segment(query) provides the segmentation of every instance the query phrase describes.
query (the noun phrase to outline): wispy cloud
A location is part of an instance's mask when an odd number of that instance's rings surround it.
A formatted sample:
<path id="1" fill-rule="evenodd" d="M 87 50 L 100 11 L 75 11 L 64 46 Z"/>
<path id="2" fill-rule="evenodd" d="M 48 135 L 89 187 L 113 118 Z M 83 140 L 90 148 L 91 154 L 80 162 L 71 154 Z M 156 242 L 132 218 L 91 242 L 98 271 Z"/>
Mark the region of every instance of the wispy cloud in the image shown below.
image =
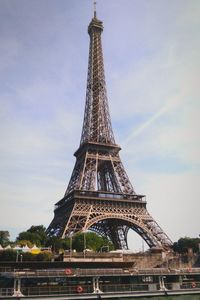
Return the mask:
<path id="1" fill-rule="evenodd" d="M 129 134 L 129 135 L 122 143 L 123 146 L 127 146 L 127 145 L 132 139 L 140 134 L 146 129 L 150 126 L 151 126 L 152 123 L 156 122 L 157 119 L 161 117 L 169 111 L 173 109 L 173 108 L 177 106 L 180 101 L 181 97 L 180 96 L 173 99 L 169 102 L 163 107 L 160 110 L 153 114 L 153 116 L 151 117 L 141 125 L 138 128 L 134 129 L 133 130 L 131 134 Z"/>

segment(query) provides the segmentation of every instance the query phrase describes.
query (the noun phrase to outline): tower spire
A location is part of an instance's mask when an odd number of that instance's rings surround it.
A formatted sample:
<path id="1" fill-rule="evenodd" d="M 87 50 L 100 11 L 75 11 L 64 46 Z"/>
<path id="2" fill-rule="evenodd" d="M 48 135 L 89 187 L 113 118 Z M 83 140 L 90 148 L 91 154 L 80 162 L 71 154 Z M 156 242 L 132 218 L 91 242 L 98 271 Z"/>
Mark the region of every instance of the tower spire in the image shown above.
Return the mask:
<path id="1" fill-rule="evenodd" d="M 97 2 L 95 0 L 93 4 L 94 4 L 94 18 L 96 18 L 96 6 Z"/>
<path id="2" fill-rule="evenodd" d="M 101 39 L 101 34 L 103 30 L 103 22 L 94 17 L 91 21 L 88 27 L 88 33 L 90 37 L 89 61 L 88 66 L 87 88 L 86 91 L 86 102 L 81 141 L 81 145 L 88 142 L 97 142 L 109 144 L 115 144 L 111 123 L 108 104 L 106 85 L 104 70 L 103 55 Z M 94 13 L 97 11 L 95 9 Z"/>

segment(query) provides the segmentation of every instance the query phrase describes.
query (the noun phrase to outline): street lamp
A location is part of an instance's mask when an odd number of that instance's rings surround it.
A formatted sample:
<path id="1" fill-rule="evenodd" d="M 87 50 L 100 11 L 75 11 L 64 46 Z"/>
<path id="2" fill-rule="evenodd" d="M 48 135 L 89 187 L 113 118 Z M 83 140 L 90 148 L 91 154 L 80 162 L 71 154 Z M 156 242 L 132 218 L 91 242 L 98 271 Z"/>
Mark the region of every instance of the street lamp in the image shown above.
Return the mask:
<path id="1" fill-rule="evenodd" d="M 84 251 L 83 249 L 84 254 L 84 258 L 85 260 L 86 250 L 86 232 L 87 231 L 83 230 L 84 240 Z"/>
<path id="2" fill-rule="evenodd" d="M 23 255 L 21 254 L 17 251 L 16 256 L 16 262 L 22 262 L 23 258 Z"/>
<path id="3" fill-rule="evenodd" d="M 70 260 L 72 256 L 72 236 L 73 234 L 71 232 L 69 237 L 70 239 Z"/>
<path id="4" fill-rule="evenodd" d="M 18 262 L 19 252 L 17 250 L 16 257 L 16 262 Z"/>

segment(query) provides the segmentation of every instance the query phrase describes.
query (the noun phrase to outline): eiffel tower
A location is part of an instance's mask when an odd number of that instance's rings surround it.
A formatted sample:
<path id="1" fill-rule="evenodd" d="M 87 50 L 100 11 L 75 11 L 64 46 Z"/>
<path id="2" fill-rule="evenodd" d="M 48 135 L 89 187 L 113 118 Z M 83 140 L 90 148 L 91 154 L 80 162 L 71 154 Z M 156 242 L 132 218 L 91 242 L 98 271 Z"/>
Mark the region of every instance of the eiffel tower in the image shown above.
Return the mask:
<path id="1" fill-rule="evenodd" d="M 47 230 L 47 234 L 57 236 L 62 238 L 71 236 L 79 232 L 83 232 L 90 230 L 107 237 L 114 245 L 118 249 L 128 249 L 127 235 L 129 230 L 131 229 L 141 236 L 150 248 L 157 247 L 164 249 L 170 248 L 172 242 L 148 212 L 146 206 L 145 196 L 136 194 L 123 166 L 119 154 L 120 146 L 116 144 L 113 133 L 109 111 L 104 70 L 103 56 L 101 40 L 101 34 L 103 30 L 103 23 L 97 19 L 95 8 L 93 17 L 88 27 L 88 33 L 90 37 L 89 58 L 85 112 L 79 149 L 75 152 L 76 162 L 65 195 L 60 201 L 55 204 L 54 217 Z"/>

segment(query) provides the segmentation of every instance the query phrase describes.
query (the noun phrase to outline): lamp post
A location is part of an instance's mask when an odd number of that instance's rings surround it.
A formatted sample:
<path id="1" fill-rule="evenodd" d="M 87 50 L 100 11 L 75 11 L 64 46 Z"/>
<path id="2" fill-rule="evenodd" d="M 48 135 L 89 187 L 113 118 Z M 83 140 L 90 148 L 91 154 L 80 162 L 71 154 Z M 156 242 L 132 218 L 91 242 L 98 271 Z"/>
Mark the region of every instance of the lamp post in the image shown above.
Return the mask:
<path id="1" fill-rule="evenodd" d="M 72 232 L 70 235 L 70 260 L 72 256 Z"/>
<path id="2" fill-rule="evenodd" d="M 19 252 L 17 250 L 16 257 L 16 262 L 18 262 L 19 254 Z"/>
<path id="3" fill-rule="evenodd" d="M 84 229 L 83 233 L 84 237 L 84 258 L 85 260 L 86 250 L 86 232 Z"/>
<path id="4" fill-rule="evenodd" d="M 23 255 L 17 251 L 16 256 L 16 262 L 22 262 L 23 258 Z"/>

